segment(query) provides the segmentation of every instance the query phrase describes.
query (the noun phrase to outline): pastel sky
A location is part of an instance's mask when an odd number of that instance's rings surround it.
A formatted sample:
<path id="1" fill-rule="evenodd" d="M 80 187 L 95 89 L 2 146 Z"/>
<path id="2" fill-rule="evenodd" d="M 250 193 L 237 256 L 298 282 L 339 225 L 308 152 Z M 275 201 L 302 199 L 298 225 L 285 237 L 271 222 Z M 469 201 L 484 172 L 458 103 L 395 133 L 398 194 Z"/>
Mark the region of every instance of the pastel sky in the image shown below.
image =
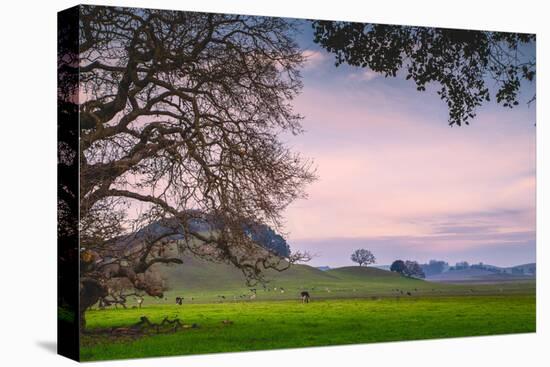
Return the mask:
<path id="1" fill-rule="evenodd" d="M 287 240 L 293 250 L 306 250 L 315 255 L 310 265 L 350 266 L 349 256 L 354 248 L 367 248 L 373 251 L 380 264 L 388 264 L 397 258 L 424 261 L 440 259 L 453 263 L 464 260 L 504 266 L 535 262 L 535 105 L 526 103 L 536 92 L 533 84 L 522 89 L 522 104 L 511 111 L 493 102 L 483 106 L 469 126 L 448 127 L 448 110 L 433 90 L 418 93 L 412 82 L 399 78 L 385 78 L 369 70 L 344 66 L 335 68 L 333 56 L 315 46 L 308 26 L 304 26 L 299 42 L 309 60 L 303 70 L 304 90 L 294 102 L 295 111 L 305 116 L 303 123 L 305 133 L 295 137 L 283 137 L 287 144 L 315 162 L 319 179 L 307 188 L 308 199 L 295 202 L 286 211 Z"/>

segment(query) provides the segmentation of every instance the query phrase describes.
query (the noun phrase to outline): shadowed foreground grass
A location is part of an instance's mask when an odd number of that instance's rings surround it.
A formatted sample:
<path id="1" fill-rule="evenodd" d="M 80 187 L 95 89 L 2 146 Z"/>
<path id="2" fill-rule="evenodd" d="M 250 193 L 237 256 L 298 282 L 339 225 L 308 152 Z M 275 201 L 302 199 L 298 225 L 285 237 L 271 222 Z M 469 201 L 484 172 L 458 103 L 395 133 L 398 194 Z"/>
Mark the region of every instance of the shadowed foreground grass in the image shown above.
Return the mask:
<path id="1" fill-rule="evenodd" d="M 88 327 L 93 328 L 131 325 L 144 315 L 157 322 L 166 316 L 172 318 L 177 316 L 187 324 L 197 323 L 201 328 L 181 330 L 175 333 L 144 336 L 136 340 L 115 340 L 111 338 L 86 335 L 82 338 L 81 360 L 96 360 L 210 353 L 283 348 L 407 340 L 529 332 L 535 332 L 535 295 L 530 295 L 481 296 L 369 299 L 330 300 L 316 301 L 305 305 L 295 301 L 281 301 L 177 305 L 155 305 L 141 309 L 91 311 L 87 313 Z M 233 324 L 223 324 L 221 320 L 232 320 Z"/>

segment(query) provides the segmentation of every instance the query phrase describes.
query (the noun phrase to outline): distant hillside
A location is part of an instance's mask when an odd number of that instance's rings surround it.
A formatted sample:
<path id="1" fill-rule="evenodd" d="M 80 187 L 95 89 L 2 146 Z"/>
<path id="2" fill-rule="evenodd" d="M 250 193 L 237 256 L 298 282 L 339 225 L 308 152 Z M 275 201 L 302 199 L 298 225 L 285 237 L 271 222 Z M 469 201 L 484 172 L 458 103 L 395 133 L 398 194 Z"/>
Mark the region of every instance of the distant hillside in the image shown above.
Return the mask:
<path id="1" fill-rule="evenodd" d="M 468 268 L 470 269 L 465 269 L 449 271 L 427 277 L 426 280 L 437 282 L 488 282 L 486 283 L 495 282 L 501 282 L 533 279 L 533 276 L 516 273 L 499 272 L 483 269 Z"/>
<path id="2" fill-rule="evenodd" d="M 152 223 L 136 232 L 130 235 L 117 239 L 117 245 L 122 246 L 129 247 L 149 236 L 158 236 L 163 234 L 176 233 L 166 238 L 168 240 L 176 241 L 184 238 L 184 232 L 176 219 L 166 219 Z M 261 224 L 255 224 L 243 227 L 243 230 L 254 242 L 276 254 L 283 257 L 289 256 L 290 252 L 290 248 L 285 239 L 268 226 Z M 212 222 L 205 219 L 194 218 L 190 219 L 188 223 L 190 230 L 197 232 L 207 232 L 216 230 L 216 224 L 212 224 Z"/>
<path id="3" fill-rule="evenodd" d="M 242 273 L 238 269 L 231 265 L 222 263 L 215 263 L 199 259 L 192 256 L 185 256 L 183 259 L 183 265 L 170 266 L 170 267 L 163 266 L 158 268 L 167 280 L 169 288 L 176 289 L 213 289 L 246 288 L 245 278 Z M 277 284 L 300 283 L 304 285 L 310 284 L 329 283 L 336 279 L 326 272 L 307 265 L 296 264 L 281 272 L 270 270 L 265 273 L 266 279 Z"/>
<path id="4" fill-rule="evenodd" d="M 420 265 L 426 276 L 426 279 L 436 281 L 458 282 L 491 281 L 504 281 L 534 277 L 536 276 L 536 264 L 532 263 L 508 267 L 501 267 L 482 263 L 470 264 L 465 261 L 457 262 L 454 266 L 450 266 L 447 262 L 439 260 L 430 260 L 428 263 Z"/>
<path id="5" fill-rule="evenodd" d="M 370 267 L 362 267 L 354 266 L 330 269 L 325 271 L 306 265 L 292 265 L 289 269 L 279 272 L 272 270 L 266 272 L 267 288 L 273 289 L 277 288 L 286 289 L 294 293 L 300 289 L 319 290 L 326 292 L 358 292 L 369 294 L 385 293 L 390 292 L 394 289 L 434 289 L 434 284 L 422 280 L 406 278 L 396 273 Z M 239 270 L 230 265 L 209 262 L 189 256 L 185 256 L 183 265 L 177 265 L 168 267 L 164 266 L 158 268 L 166 280 L 170 290 L 195 291 L 214 291 L 247 290 L 245 279 Z M 260 284 L 253 288 L 263 288 Z"/>
<path id="6" fill-rule="evenodd" d="M 505 268 L 505 272 L 508 272 L 514 274 L 520 273 L 522 274 L 535 276 L 536 274 L 536 263 L 529 263 L 527 264 L 519 265 L 507 268 Z"/>
<path id="7" fill-rule="evenodd" d="M 534 277 L 520 274 L 500 273 L 479 269 L 467 269 L 450 271 L 429 277 L 425 280 L 406 278 L 397 273 L 374 267 L 367 267 L 351 266 L 324 270 L 306 265 L 299 264 L 281 272 L 271 270 L 266 272 L 267 287 L 272 288 L 281 287 L 291 289 L 332 289 L 362 290 L 370 293 L 385 292 L 392 289 L 427 289 L 432 290 L 439 283 L 499 283 L 534 279 Z M 241 289 L 248 289 L 242 273 L 232 265 L 215 263 L 199 259 L 192 256 L 184 256 L 183 265 L 159 266 L 159 270 L 166 280 L 169 289 L 176 290 L 190 290 L 197 291 Z"/>
<path id="8" fill-rule="evenodd" d="M 383 280 L 392 279 L 405 279 L 400 274 L 377 268 L 373 267 L 368 267 L 351 266 L 347 267 L 344 267 L 333 269 L 326 271 L 326 273 L 337 277 L 344 280 L 362 280 L 367 279 L 372 280 L 385 279 Z M 407 279 L 413 281 L 413 279 Z"/>

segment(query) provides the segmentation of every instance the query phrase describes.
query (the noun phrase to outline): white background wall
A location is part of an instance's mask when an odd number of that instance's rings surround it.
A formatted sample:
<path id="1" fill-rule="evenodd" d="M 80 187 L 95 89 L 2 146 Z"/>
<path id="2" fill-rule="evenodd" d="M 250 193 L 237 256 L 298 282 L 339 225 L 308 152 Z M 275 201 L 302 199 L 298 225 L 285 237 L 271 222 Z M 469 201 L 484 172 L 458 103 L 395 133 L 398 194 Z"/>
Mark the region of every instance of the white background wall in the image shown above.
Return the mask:
<path id="1" fill-rule="evenodd" d="M 56 11 L 75 5 L 76 1 L 12 1 L 3 2 L 0 24 L 0 90 L 2 111 L 0 122 L 0 363 L 4 366 L 62 366 L 74 363 L 55 354 L 56 322 L 56 41 Z M 98 363 L 93 365 L 177 366 L 311 366 L 376 365 L 439 366 L 529 366 L 541 361 L 547 362 L 550 330 L 549 271 L 546 262 L 549 257 L 549 149 L 544 143 L 550 141 L 547 124 L 549 112 L 548 90 L 550 70 L 550 29 L 543 1 L 469 0 L 441 1 L 399 0 L 386 1 L 344 0 L 331 1 L 279 0 L 266 1 L 240 0 L 197 0 L 193 1 L 145 0 L 92 2 L 108 5 L 118 5 L 313 18 L 530 32 L 538 33 L 537 107 L 538 167 L 538 291 L 537 334 L 375 344 L 366 345 L 210 355 Z"/>

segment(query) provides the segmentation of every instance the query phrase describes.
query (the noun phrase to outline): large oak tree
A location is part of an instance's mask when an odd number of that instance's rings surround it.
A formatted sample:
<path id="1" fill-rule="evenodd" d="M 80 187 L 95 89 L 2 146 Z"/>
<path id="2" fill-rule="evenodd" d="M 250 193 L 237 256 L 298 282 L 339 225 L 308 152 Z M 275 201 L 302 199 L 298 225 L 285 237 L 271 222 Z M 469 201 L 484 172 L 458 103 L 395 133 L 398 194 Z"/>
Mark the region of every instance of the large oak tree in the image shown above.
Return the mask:
<path id="1" fill-rule="evenodd" d="M 109 293 L 109 281 L 118 278 L 127 279 L 135 289 L 153 296 L 162 296 L 163 287 L 149 274 L 156 264 L 181 264 L 181 253 L 187 251 L 210 260 L 230 263 L 241 269 L 248 280 L 259 280 L 266 269 L 282 270 L 305 255 L 297 253 L 282 257 L 257 245 L 247 229 L 266 224 L 280 229 L 282 211 L 289 203 L 303 195 L 303 186 L 314 179 L 311 163 L 284 146 L 277 136 L 282 132 L 301 133 L 300 116 L 292 111 L 291 101 L 301 89 L 299 69 L 304 59 L 293 38 L 294 24 L 287 19 L 156 10 L 81 6 L 78 64 L 65 63 L 64 68 L 78 67 L 80 72 L 77 107 L 80 117 L 78 160 L 80 165 L 79 220 L 81 253 L 80 296 L 81 323 L 84 328 L 84 310 Z M 183 237 L 174 249 L 173 237 L 176 233 Z M 161 224 L 163 231 L 148 230 L 154 223 Z"/>

